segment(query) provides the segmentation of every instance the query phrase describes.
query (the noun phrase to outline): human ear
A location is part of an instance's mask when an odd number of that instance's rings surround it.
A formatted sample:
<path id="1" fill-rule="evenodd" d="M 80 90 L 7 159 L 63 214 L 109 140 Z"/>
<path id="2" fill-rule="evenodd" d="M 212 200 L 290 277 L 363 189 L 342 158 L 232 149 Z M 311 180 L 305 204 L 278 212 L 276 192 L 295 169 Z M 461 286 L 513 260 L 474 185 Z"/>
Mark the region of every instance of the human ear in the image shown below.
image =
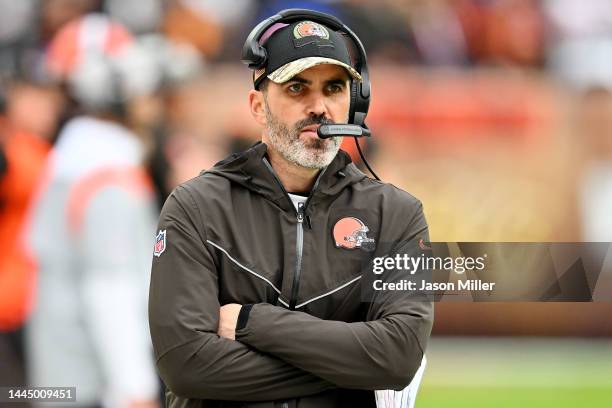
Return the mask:
<path id="1" fill-rule="evenodd" d="M 264 94 L 260 91 L 254 90 L 249 91 L 249 102 L 251 113 L 256 122 L 262 126 L 266 126 L 267 122 L 266 118 Z"/>

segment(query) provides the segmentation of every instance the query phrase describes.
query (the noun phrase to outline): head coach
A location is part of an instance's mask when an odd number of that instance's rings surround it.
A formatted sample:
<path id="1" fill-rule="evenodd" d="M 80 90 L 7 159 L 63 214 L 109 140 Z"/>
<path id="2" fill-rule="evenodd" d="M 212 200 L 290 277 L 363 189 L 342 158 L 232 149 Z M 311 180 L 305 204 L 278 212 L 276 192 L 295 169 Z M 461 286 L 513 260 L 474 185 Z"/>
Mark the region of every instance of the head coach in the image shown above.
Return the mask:
<path id="1" fill-rule="evenodd" d="M 280 407 L 284 408 L 377 407 L 374 390 L 402 390 L 412 381 L 420 366 L 433 323 L 433 304 L 396 296 L 372 302 L 362 298 L 363 267 L 372 257 L 384 255 L 381 243 L 391 244 L 395 253 L 429 238 L 421 203 L 411 195 L 391 185 L 366 177 L 339 148 L 341 137 L 367 131 L 364 121 L 369 101 L 369 81 L 364 49 L 356 36 L 338 20 L 324 13 L 288 9 L 260 23 L 250 34 L 243 51 L 243 59 L 253 70 L 254 89 L 248 95 L 252 116 L 262 128 L 262 140 L 244 153 L 234 154 L 174 190 L 162 209 L 154 250 L 149 305 L 149 320 L 158 370 L 167 387 L 167 402 L 169 407 Z"/>

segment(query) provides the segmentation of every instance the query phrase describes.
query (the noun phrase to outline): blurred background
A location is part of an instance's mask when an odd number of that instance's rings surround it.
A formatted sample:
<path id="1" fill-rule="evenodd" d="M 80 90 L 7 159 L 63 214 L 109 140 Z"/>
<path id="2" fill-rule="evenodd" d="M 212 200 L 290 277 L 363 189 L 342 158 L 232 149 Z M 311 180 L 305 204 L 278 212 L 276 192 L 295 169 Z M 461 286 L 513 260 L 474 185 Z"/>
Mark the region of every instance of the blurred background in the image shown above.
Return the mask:
<path id="1" fill-rule="evenodd" d="M 0 385 L 49 384 L 45 378 L 62 377 L 45 358 L 68 331 L 71 338 L 91 336 L 87 328 L 64 327 L 60 316 L 77 307 L 82 296 L 100 301 L 86 304 L 88 317 L 106 314 L 105 296 L 90 295 L 102 289 L 130 287 L 143 300 L 116 304 L 130 308 L 139 331 L 115 339 L 120 345 L 146 333 L 146 280 L 138 265 L 130 265 L 132 279 L 98 280 L 94 273 L 87 285 L 71 285 L 74 276 L 54 269 L 58 258 L 67 258 L 84 243 L 78 235 L 89 229 L 105 237 L 103 208 L 116 208 L 114 220 L 134 220 L 133 214 L 151 213 L 137 224 L 152 235 L 156 214 L 171 190 L 234 151 L 245 149 L 259 138 L 259 130 L 249 115 L 247 101 L 251 72 L 239 62 L 242 43 L 255 23 L 283 8 L 309 8 L 337 15 L 362 39 L 368 54 L 374 96 L 367 122 L 375 135 L 364 148 L 371 164 L 381 178 L 410 192 L 423 201 L 432 241 L 612 241 L 612 0 L 340 0 L 298 1 L 234 0 L 0 0 L 0 241 L 5 245 L 0 256 Z M 612 406 L 612 304 L 608 303 L 446 303 L 436 304 L 436 321 L 428 355 L 430 362 L 418 400 L 418 407 Z M 132 384 L 142 395 L 104 379 L 113 369 L 112 362 L 92 361 L 64 369 L 92 373 L 91 404 L 124 400 L 156 406 L 157 386 L 150 380 L 152 363 L 146 356 L 130 363 L 143 379 Z M 92 190 L 118 181 L 143 194 L 95 199 Z M 102 340 L 90 347 L 75 345 L 79 352 L 97 352 L 103 361 L 113 342 Z M 99 238 L 91 244 L 106 256 L 121 246 L 116 242 L 101 245 Z M 351 139 L 342 146 L 359 162 Z M 92 329 L 103 337 L 108 325 Z M 89 261 L 101 253 L 87 250 Z"/>

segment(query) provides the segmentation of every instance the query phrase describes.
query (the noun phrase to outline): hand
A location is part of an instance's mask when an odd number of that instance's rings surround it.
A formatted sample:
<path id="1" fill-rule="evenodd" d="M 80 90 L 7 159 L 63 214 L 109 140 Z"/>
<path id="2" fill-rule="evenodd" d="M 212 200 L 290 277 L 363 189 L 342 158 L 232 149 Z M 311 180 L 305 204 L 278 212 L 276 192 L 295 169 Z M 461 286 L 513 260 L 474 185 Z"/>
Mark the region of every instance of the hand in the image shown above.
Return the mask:
<path id="1" fill-rule="evenodd" d="M 235 340 L 235 331 L 238 319 L 239 314 L 242 306 L 234 303 L 229 304 L 225 305 L 220 308 L 220 315 L 218 331 L 218 335 L 231 340 Z"/>

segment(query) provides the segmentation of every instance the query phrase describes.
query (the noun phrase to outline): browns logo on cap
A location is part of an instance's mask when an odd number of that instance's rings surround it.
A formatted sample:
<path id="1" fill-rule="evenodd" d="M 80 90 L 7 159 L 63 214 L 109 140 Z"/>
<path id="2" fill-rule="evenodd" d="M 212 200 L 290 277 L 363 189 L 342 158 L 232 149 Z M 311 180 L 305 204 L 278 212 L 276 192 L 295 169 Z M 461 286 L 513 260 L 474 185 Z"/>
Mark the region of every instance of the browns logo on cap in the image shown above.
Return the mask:
<path id="1" fill-rule="evenodd" d="M 310 21 L 302 21 L 296 25 L 293 31 L 295 38 L 301 38 L 311 36 L 315 36 L 327 39 L 329 39 L 329 31 L 323 26 L 317 23 Z"/>

